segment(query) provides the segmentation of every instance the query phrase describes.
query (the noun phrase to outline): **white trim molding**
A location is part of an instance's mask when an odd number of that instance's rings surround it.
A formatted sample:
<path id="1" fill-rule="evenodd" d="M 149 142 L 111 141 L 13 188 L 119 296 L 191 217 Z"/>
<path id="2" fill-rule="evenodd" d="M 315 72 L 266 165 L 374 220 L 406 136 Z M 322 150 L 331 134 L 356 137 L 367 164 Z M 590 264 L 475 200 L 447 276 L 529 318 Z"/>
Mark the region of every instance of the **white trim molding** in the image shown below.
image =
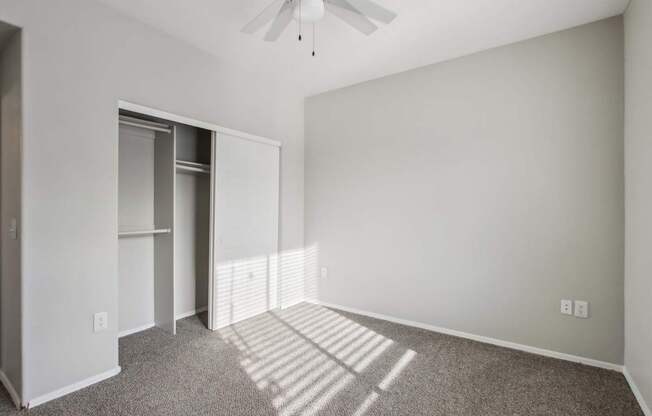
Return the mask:
<path id="1" fill-rule="evenodd" d="M 143 325 L 130 329 L 118 332 L 118 338 L 124 337 L 150 329 L 157 325 L 153 322 Z M 198 314 L 207 311 L 207 307 L 204 307 L 189 311 L 188 312 L 182 313 L 176 315 L 176 320 L 187 318 Z"/>
<path id="2" fill-rule="evenodd" d="M 32 399 L 27 403 L 26 407 L 31 409 L 37 406 L 69 394 L 117 375 L 121 372 L 121 367 L 119 366 L 105 372 L 88 378 L 51 392 Z"/>
<path id="3" fill-rule="evenodd" d="M 156 323 L 152 323 L 154 322 L 143 325 L 130 329 L 118 332 L 118 338 L 120 338 L 128 336 L 137 333 L 141 332 L 154 327 Z"/>
<path id="4" fill-rule="evenodd" d="M 629 385 L 629 386 L 638 402 L 645 416 L 652 416 L 652 412 L 650 408 L 647 404 L 642 394 L 635 383 L 633 378 L 629 372 L 626 366 L 623 369 L 623 374 Z"/>
<path id="5" fill-rule="evenodd" d="M 263 137 L 227 128 L 217 125 L 170 113 L 160 110 L 129 102 L 127 101 L 119 100 L 118 104 L 118 108 L 123 110 L 130 111 L 183 124 L 224 134 L 256 142 L 278 147 L 282 147 L 281 142 Z"/>
<path id="6" fill-rule="evenodd" d="M 3 370 L 0 370 L 0 382 L 2 383 L 9 394 L 13 402 L 17 409 L 21 409 L 21 400 L 13 385 L 9 379 L 6 375 Z"/>
<path id="7" fill-rule="evenodd" d="M 557 359 L 568 361 L 619 372 L 623 372 L 623 366 L 619 364 L 611 363 L 540 348 L 516 343 L 479 335 L 464 332 L 413 321 L 397 318 L 390 316 L 357 309 L 335 304 L 313 300 L 306 300 L 308 302 L 330 308 L 383 320 L 422 329 L 453 336 L 472 340 L 484 343 L 512 349 Z"/>
<path id="8" fill-rule="evenodd" d="M 184 319 L 198 314 L 204 312 L 206 312 L 208 308 L 206 307 L 202 307 L 197 309 L 182 313 L 176 314 L 176 320 Z"/>

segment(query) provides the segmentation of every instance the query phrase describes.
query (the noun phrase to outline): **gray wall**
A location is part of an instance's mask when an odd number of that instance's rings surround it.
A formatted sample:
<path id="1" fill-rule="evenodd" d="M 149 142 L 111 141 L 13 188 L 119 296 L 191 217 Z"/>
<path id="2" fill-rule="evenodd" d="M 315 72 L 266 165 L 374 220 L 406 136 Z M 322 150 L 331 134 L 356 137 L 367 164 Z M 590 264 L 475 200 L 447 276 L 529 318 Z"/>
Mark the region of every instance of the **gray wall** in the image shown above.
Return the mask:
<path id="1" fill-rule="evenodd" d="M 305 245 L 315 249 L 318 265 L 329 267 L 329 276 L 318 281 L 318 297 L 321 301 L 613 363 L 623 363 L 624 180 L 623 175 L 623 20 L 619 17 L 308 98 L 306 106 L 305 205 Z M 559 314 L 560 298 L 590 300 L 592 318 L 584 320 Z"/>
<path id="2" fill-rule="evenodd" d="M 652 284 L 652 257 L 649 250 L 652 245 L 652 45 L 652 3 L 648 0 L 632 0 L 625 16 L 625 47 L 626 111 L 625 126 L 626 228 L 625 297 L 626 301 L 625 318 L 626 327 L 625 332 L 625 364 L 649 406 L 652 405 L 652 327 L 650 323 Z"/>
<path id="3" fill-rule="evenodd" d="M 289 251 L 303 247 L 303 100 L 287 80 L 272 79 L 231 62 L 225 62 L 89 0 L 2 0 L 0 19 L 24 28 L 24 96 L 26 109 L 24 121 L 23 240 L 25 399 L 30 399 L 112 369 L 118 365 L 117 317 L 118 313 L 118 202 L 117 164 L 118 148 L 117 101 L 122 99 L 282 141 L 281 248 Z M 92 333 L 92 314 L 99 311 L 108 311 L 109 331 Z"/>
<path id="4" fill-rule="evenodd" d="M 0 213 L 0 263 L 1 267 L 0 302 L 1 309 L 0 316 L 1 368 L 20 396 L 22 388 L 21 355 L 21 234 L 20 226 L 21 218 L 21 185 L 20 181 L 21 169 L 22 114 L 21 53 L 21 35 L 18 31 L 8 40 L 0 54 L 0 157 L 1 200 Z M 17 240 L 11 239 L 8 232 L 12 218 L 16 218 L 19 226 Z"/>

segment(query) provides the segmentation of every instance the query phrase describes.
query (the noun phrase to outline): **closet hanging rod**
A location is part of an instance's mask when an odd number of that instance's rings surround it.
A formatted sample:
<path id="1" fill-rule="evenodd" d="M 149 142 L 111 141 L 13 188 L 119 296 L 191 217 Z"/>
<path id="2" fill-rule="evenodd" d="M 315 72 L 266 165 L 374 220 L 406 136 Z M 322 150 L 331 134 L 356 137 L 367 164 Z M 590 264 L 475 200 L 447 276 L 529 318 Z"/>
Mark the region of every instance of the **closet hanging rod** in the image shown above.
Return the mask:
<path id="1" fill-rule="evenodd" d="M 129 126 L 142 128 L 160 132 L 171 133 L 171 127 L 165 124 L 153 122 L 132 117 L 120 115 L 119 118 L 119 124 Z"/>
<path id="2" fill-rule="evenodd" d="M 179 164 L 177 164 L 176 167 L 177 171 L 183 171 L 197 173 L 201 173 L 210 174 L 210 169 L 201 168 Z"/>
<path id="3" fill-rule="evenodd" d="M 210 164 L 188 161 L 177 159 L 175 164 L 195 167 L 206 168 L 210 169 Z"/>
<path id="4" fill-rule="evenodd" d="M 171 233 L 171 229 L 167 228 L 167 229 L 142 230 L 126 231 L 121 231 L 117 234 L 119 238 L 127 237 L 144 236 L 150 235 L 167 234 Z"/>
<path id="5" fill-rule="evenodd" d="M 211 165 L 202 163 L 186 161 L 182 160 L 176 160 L 176 167 L 178 168 L 190 170 L 202 171 L 208 173 L 210 173 L 211 169 Z"/>

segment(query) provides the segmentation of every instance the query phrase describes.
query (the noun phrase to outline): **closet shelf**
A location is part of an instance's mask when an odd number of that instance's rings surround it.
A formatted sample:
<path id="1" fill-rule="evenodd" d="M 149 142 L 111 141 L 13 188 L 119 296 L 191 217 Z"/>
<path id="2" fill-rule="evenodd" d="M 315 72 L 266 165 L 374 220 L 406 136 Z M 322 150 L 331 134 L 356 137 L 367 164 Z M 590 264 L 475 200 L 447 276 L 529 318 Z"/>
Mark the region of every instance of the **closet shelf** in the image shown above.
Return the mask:
<path id="1" fill-rule="evenodd" d="M 173 131 L 169 125 L 154 122 L 146 120 L 142 120 L 137 118 L 121 115 L 119 117 L 119 124 L 128 126 L 137 127 L 160 132 L 170 133 Z"/>
<path id="2" fill-rule="evenodd" d="M 144 236 L 148 235 L 167 234 L 171 233 L 171 229 L 167 228 L 165 229 L 142 230 L 119 231 L 118 236 L 120 238 L 127 237 Z"/>
<path id="3" fill-rule="evenodd" d="M 180 160 L 176 160 L 176 167 L 177 171 L 182 171 L 186 172 L 210 174 L 211 170 L 211 165 L 194 162 Z"/>

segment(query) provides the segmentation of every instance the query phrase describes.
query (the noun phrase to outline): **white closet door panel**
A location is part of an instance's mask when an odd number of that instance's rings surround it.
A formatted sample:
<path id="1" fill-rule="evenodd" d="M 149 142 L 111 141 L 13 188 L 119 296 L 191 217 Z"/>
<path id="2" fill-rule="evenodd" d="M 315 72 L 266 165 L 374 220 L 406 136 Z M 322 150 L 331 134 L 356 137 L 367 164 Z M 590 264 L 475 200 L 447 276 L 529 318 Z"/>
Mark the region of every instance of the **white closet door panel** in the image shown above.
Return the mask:
<path id="1" fill-rule="evenodd" d="M 278 243 L 279 167 L 279 147 L 254 142 L 227 135 L 218 134 L 216 144 L 215 210 L 214 252 L 213 317 L 214 328 L 219 328 L 275 308 L 278 304 L 278 263 L 277 259 Z"/>

